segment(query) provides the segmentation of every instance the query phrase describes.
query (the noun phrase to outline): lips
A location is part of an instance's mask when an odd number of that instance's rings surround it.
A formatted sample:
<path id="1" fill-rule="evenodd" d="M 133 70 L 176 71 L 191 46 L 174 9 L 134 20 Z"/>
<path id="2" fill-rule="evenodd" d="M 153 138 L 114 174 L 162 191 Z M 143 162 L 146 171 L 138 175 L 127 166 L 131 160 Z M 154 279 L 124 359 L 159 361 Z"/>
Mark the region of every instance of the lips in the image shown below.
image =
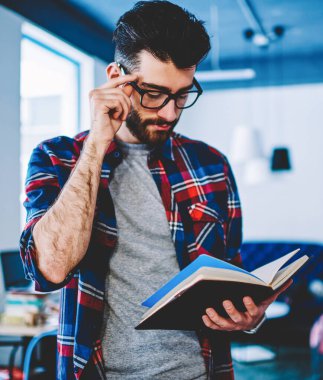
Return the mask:
<path id="1" fill-rule="evenodd" d="M 169 125 L 160 125 L 152 124 L 153 127 L 158 130 L 164 130 L 164 131 L 169 129 L 172 127 Z"/>

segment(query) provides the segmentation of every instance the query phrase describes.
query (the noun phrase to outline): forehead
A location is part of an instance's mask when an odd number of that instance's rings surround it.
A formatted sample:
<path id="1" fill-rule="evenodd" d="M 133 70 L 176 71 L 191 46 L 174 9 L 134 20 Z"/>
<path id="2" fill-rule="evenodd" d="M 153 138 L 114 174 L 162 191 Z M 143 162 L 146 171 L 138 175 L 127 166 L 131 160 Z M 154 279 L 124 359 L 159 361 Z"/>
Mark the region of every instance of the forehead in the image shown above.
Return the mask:
<path id="1" fill-rule="evenodd" d="M 178 69 L 172 61 L 167 62 L 163 62 L 156 58 L 151 54 L 144 50 L 139 53 L 140 66 L 138 72 L 139 78 L 139 82 L 149 83 L 161 86 L 168 87 L 172 92 L 176 92 L 180 89 L 188 86 L 192 84 L 194 75 L 196 70 L 195 66 L 190 68 L 184 69 Z"/>

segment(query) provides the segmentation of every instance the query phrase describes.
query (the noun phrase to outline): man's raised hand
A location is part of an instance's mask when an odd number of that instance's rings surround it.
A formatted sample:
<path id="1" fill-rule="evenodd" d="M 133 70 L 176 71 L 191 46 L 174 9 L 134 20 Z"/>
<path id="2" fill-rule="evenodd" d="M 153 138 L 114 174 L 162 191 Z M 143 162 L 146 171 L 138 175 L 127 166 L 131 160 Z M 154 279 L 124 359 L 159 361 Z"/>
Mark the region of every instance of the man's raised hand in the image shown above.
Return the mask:
<path id="1" fill-rule="evenodd" d="M 133 90 L 132 86 L 126 84 L 129 82 L 137 80 L 137 75 L 125 75 L 111 79 L 106 83 L 98 88 L 91 91 L 89 95 L 91 114 L 91 130 L 89 135 L 98 144 L 106 149 L 112 140 L 122 124 L 126 119 L 131 109 L 131 104 L 130 97 Z"/>

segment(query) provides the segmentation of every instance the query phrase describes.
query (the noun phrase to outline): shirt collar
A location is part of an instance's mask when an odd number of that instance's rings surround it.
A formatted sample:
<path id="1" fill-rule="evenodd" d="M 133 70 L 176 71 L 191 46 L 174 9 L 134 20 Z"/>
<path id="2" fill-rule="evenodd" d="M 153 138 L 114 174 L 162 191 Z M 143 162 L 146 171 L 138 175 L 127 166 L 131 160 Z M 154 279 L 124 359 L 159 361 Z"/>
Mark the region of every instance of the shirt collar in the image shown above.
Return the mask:
<path id="1" fill-rule="evenodd" d="M 163 145 L 155 148 L 151 151 L 150 156 L 151 158 L 155 158 L 157 159 L 163 157 L 169 160 L 174 161 L 175 161 L 174 155 L 175 141 L 175 133 L 172 133 L 172 134 L 166 141 Z M 122 155 L 115 140 L 113 140 L 108 149 L 106 153 L 106 158 L 109 162 L 111 159 L 118 160 Z"/>
<path id="2" fill-rule="evenodd" d="M 173 132 L 163 145 L 156 148 L 152 150 L 151 154 L 150 154 L 152 158 L 159 158 L 163 157 L 171 161 L 175 161 L 174 154 L 176 147 L 176 138 L 177 134 Z M 114 139 L 107 150 L 105 158 L 109 161 L 111 159 L 118 160 L 122 158 L 121 155 L 122 155 Z M 84 141 L 90 131 L 86 131 L 80 133 L 75 137 L 77 141 Z"/>
<path id="3" fill-rule="evenodd" d="M 172 134 L 165 142 L 162 146 L 159 146 L 152 150 L 151 154 L 151 158 L 155 159 L 164 158 L 169 159 L 167 160 L 175 161 L 174 154 L 175 141 L 174 140 L 175 135 L 173 132 Z"/>
<path id="4" fill-rule="evenodd" d="M 162 148 L 162 155 L 166 158 L 170 160 L 175 161 L 174 155 L 175 139 L 175 135 L 173 132 L 172 134 L 166 141 L 163 145 Z"/>

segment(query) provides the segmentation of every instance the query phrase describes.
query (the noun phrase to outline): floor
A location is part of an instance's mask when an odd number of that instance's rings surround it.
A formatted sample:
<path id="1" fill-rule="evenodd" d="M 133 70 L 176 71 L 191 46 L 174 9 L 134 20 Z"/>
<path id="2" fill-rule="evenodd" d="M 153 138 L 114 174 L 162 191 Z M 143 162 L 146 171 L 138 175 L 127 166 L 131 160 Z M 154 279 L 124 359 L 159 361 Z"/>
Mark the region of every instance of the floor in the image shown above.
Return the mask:
<path id="1" fill-rule="evenodd" d="M 236 380 L 283 380 L 311 380 L 315 378 L 311 376 L 311 363 L 310 350 L 305 347 L 285 347 L 265 346 L 277 354 L 275 358 L 271 360 L 252 363 L 245 363 L 234 361 L 235 375 Z M 241 347 L 241 344 L 237 343 L 232 345 L 235 347 Z"/>

